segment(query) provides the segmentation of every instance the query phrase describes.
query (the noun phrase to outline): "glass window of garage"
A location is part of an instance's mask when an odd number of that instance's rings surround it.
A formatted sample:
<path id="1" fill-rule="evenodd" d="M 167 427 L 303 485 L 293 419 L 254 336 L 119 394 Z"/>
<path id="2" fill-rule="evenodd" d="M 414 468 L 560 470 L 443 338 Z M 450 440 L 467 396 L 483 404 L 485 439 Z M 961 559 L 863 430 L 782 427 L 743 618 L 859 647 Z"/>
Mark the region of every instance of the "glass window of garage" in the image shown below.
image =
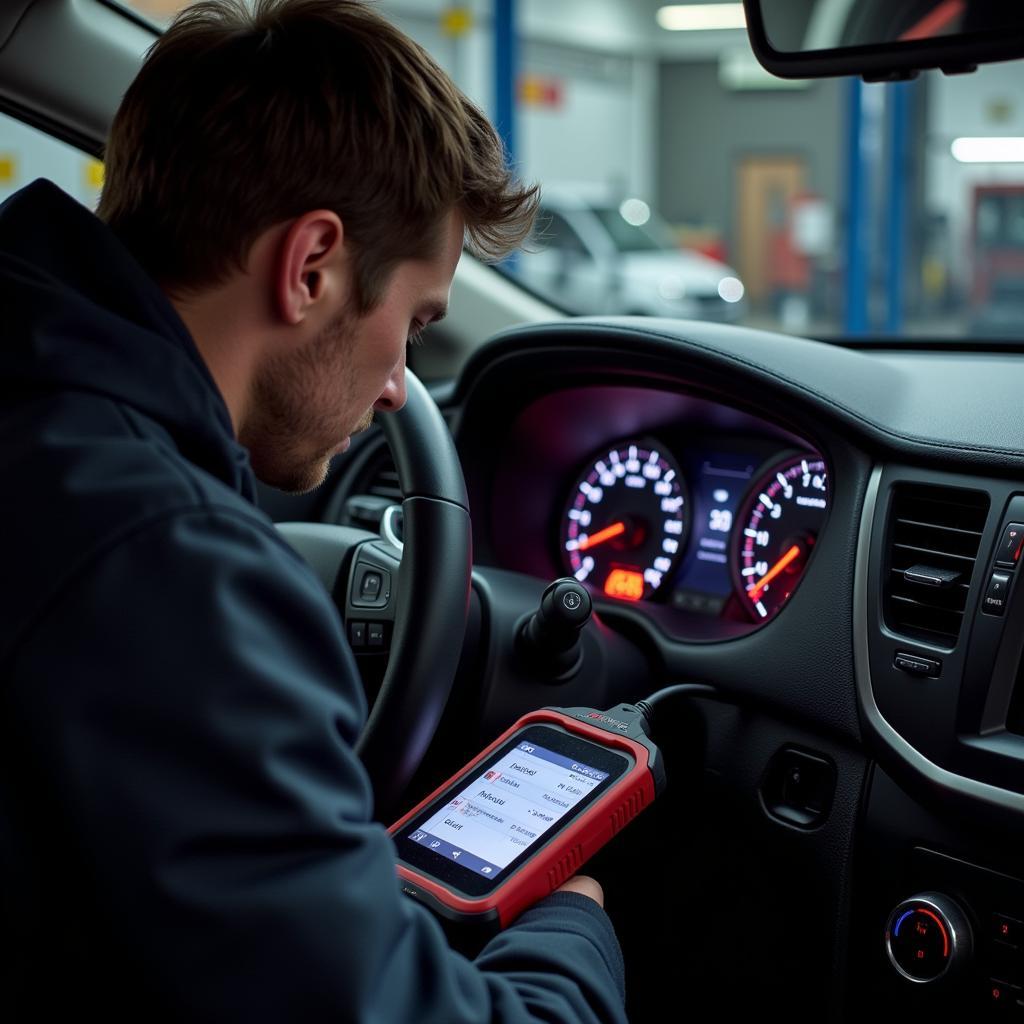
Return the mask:
<path id="1" fill-rule="evenodd" d="M 0 113 L 0 201 L 6 199 L 14 192 L 38 178 L 47 178 L 91 209 L 98 203 L 103 171 L 102 164 L 79 150 L 7 115 Z"/>

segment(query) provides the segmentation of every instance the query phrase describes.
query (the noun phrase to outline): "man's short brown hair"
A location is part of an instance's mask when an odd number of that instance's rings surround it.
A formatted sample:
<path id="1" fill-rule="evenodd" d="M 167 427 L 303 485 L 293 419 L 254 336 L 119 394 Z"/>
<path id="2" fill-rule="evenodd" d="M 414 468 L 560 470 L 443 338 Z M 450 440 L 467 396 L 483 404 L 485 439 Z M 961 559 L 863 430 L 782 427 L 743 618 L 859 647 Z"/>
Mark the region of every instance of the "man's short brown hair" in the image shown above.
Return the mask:
<path id="1" fill-rule="evenodd" d="M 243 266 L 252 243 L 265 229 L 320 207 L 337 212 L 355 252 L 356 306 L 364 313 L 378 301 L 391 271 L 399 261 L 431 256 L 448 214 L 456 208 L 464 218 L 469 247 L 485 258 L 500 258 L 522 242 L 532 227 L 538 189 L 517 184 L 505 164 L 501 142 L 481 111 L 465 97 L 425 51 L 360 0 L 256 0 L 250 11 L 241 0 L 205 0 L 187 9 L 155 44 L 114 118 L 106 153 L 105 183 L 98 211 L 152 276 L 170 289 L 199 290 L 219 283 Z"/>

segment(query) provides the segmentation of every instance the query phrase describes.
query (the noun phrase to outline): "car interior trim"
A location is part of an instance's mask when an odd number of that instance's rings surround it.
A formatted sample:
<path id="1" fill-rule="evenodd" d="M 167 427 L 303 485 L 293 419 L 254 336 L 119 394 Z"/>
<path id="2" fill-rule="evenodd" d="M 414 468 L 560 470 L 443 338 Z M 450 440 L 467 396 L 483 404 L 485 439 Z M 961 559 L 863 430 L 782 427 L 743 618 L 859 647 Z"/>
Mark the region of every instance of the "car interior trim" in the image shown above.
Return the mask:
<path id="1" fill-rule="evenodd" d="M 866 720 L 875 736 L 901 761 L 928 782 L 946 792 L 957 794 L 1016 813 L 1024 813 L 1024 795 L 953 773 L 932 762 L 900 735 L 884 717 L 875 701 L 871 680 L 869 656 L 868 587 L 872 533 L 875 527 L 876 509 L 883 466 L 874 465 L 864 498 L 856 552 L 853 597 L 854 671 L 860 706 Z"/>
<path id="2" fill-rule="evenodd" d="M 1024 463 L 1017 435 L 1006 435 L 996 445 L 981 441 L 992 422 L 1014 422 L 1019 399 L 1011 372 L 1000 373 L 997 355 L 982 361 L 955 355 L 918 360 L 912 370 L 904 355 L 888 358 L 879 352 L 871 356 L 852 350 L 759 330 L 704 322 L 614 317 L 591 318 L 511 329 L 498 335 L 492 343 L 498 350 L 504 341 L 510 350 L 541 330 L 549 347 L 564 336 L 586 336 L 593 345 L 649 344 L 652 348 L 668 342 L 676 359 L 705 358 L 717 368 L 739 370 L 776 388 L 785 387 L 839 415 L 859 431 L 875 433 L 881 442 L 913 450 L 927 458 L 939 454 L 974 464 Z M 965 413 L 970 403 L 939 403 L 934 400 L 956 381 L 959 393 L 984 388 L 993 416 L 982 426 Z M 463 392 L 472 381 L 474 360 L 496 362 L 499 356 L 489 348 L 477 353 L 459 384 Z M 1007 359 L 1007 371 L 1018 366 L 1015 360 Z M 763 353 L 763 359 L 750 358 L 749 352 Z M 808 358 L 808 346 L 813 346 L 814 359 Z M 879 360 L 885 360 L 884 372 L 880 374 Z"/>

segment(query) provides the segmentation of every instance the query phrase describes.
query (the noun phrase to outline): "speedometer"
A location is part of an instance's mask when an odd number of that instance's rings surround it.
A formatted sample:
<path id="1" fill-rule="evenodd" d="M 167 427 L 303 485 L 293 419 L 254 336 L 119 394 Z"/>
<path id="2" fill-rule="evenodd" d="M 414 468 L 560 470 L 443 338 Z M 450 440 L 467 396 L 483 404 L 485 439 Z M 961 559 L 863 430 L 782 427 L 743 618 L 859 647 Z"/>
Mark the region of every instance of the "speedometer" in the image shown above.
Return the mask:
<path id="1" fill-rule="evenodd" d="M 734 542 L 734 577 L 741 602 L 755 621 L 766 620 L 776 614 L 799 583 L 827 513 L 828 501 L 826 465 L 820 456 L 807 454 L 790 458 L 775 465 L 755 483 L 741 511 Z"/>
<path id="2" fill-rule="evenodd" d="M 573 486 L 562 521 L 560 544 L 567 567 L 577 580 L 595 585 L 608 596 L 628 600 L 647 598 L 670 577 L 685 544 L 688 522 L 684 481 L 674 461 L 652 441 L 626 442 L 603 451 L 586 465 Z"/>

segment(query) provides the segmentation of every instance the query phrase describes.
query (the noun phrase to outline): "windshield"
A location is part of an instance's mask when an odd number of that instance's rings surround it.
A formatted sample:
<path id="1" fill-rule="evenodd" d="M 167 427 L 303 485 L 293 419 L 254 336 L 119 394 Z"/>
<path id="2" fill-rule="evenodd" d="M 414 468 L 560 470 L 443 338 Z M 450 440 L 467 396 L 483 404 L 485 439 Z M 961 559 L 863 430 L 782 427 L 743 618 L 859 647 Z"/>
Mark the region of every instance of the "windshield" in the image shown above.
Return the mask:
<path id="1" fill-rule="evenodd" d="M 911 82 L 868 85 L 858 80 L 782 81 L 761 70 L 750 49 L 739 4 L 707 5 L 698 19 L 646 0 L 381 0 L 377 7 L 424 46 L 499 127 L 516 170 L 543 188 L 546 208 L 529 247 L 498 269 L 568 312 L 698 317 L 822 337 L 1021 338 L 1024 312 L 1024 74 L 1019 61 L 985 66 L 975 73 L 951 76 L 930 72 Z M 174 0 L 134 0 L 133 9 L 160 22 L 185 5 Z M 666 259 L 633 266 L 625 255 L 659 250 Z"/>
<path id="2" fill-rule="evenodd" d="M 641 199 L 626 199 L 618 208 L 595 208 L 593 212 L 599 222 L 607 232 L 617 250 L 621 252 L 636 252 L 670 250 L 675 247 L 675 243 L 665 225 L 652 215 L 649 205 Z"/>

